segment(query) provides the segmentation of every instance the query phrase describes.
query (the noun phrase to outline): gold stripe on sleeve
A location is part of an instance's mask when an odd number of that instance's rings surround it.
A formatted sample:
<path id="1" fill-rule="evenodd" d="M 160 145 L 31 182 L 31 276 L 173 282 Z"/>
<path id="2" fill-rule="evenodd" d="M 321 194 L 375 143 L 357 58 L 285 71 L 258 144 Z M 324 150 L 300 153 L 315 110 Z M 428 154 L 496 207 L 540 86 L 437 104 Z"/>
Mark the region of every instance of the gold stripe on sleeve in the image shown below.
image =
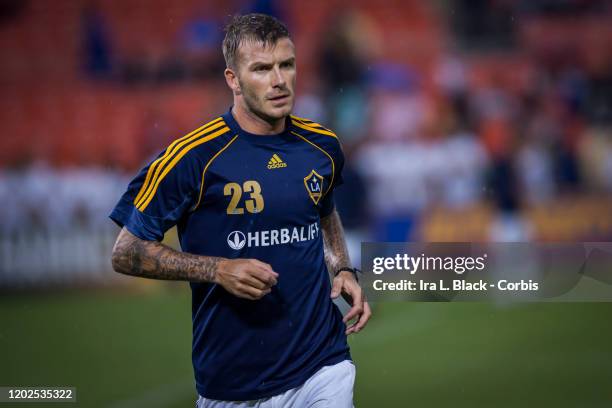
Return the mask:
<path id="1" fill-rule="evenodd" d="M 179 161 L 184 156 L 192 149 L 200 145 L 218 137 L 224 134 L 230 130 L 228 127 L 223 127 L 215 132 L 204 137 L 194 141 L 179 152 L 164 168 L 158 179 L 156 181 L 152 186 L 151 192 L 148 196 L 148 198 L 143 197 L 144 201 L 136 206 L 140 211 L 144 211 L 154 196 L 160 184 L 165 177 Z"/>
<path id="2" fill-rule="evenodd" d="M 312 127 L 298 121 L 294 120 L 292 120 L 292 124 L 305 130 L 318 133 L 321 134 L 327 135 L 336 138 L 338 137 L 332 132 L 327 130 Z"/>
<path id="3" fill-rule="evenodd" d="M 174 144 L 173 149 L 160 160 L 152 173 L 151 180 L 147 188 L 139 201 L 135 202 L 136 207 L 139 207 L 150 195 L 152 191 L 152 187 L 156 184 L 160 175 L 169 161 L 171 161 L 173 157 L 183 149 L 195 141 L 200 139 L 204 136 L 208 135 L 215 130 L 225 125 L 224 121 L 221 121 L 211 126 L 207 127 L 201 131 L 187 138 L 182 138 L 181 142 L 177 144 Z"/>
<path id="4" fill-rule="evenodd" d="M 180 138 L 176 140 L 166 149 L 164 154 L 154 161 L 149 168 L 146 175 L 145 180 L 139 192 L 133 202 L 136 205 L 141 199 L 143 195 L 148 189 L 151 182 L 153 174 L 156 174 L 156 170 L 162 161 L 173 153 L 174 149 L 178 144 L 187 139 L 199 133 L 208 129 L 213 125 L 223 119 L 220 117 L 210 122 L 209 122 L 195 130 Z"/>

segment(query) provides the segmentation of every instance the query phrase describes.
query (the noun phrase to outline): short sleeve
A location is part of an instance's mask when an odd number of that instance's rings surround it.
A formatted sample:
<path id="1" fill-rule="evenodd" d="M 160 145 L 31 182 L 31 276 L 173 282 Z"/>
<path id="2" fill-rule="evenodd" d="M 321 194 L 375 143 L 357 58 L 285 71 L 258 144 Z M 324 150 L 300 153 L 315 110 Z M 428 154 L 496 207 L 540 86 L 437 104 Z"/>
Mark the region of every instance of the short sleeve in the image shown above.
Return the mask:
<path id="1" fill-rule="evenodd" d="M 199 192 L 201 175 L 200 168 L 200 162 L 192 152 L 182 157 L 173 157 L 163 153 L 155 160 L 144 168 L 140 172 L 129 184 L 127 189 L 109 216 L 120 227 L 125 227 L 134 235 L 144 240 L 150 240 L 161 241 L 166 231 L 176 224 L 195 203 Z"/>
<path id="2" fill-rule="evenodd" d="M 335 207 L 333 190 L 344 183 L 342 174 L 345 160 L 344 155 L 339 143 L 337 143 L 333 152 L 334 166 L 334 178 L 332 182 L 332 185 L 319 204 L 319 214 L 320 218 L 324 218 L 332 213 Z"/>

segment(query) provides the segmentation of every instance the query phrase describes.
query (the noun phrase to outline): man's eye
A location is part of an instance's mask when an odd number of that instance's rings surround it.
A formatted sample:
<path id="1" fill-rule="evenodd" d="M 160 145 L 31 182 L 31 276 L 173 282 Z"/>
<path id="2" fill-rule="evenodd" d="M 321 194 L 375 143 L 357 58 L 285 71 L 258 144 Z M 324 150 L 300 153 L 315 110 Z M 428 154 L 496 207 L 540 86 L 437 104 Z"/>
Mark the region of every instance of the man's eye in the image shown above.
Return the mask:
<path id="1" fill-rule="evenodd" d="M 268 69 L 268 67 L 264 66 L 260 66 L 255 68 L 255 71 L 261 72 L 269 70 Z"/>

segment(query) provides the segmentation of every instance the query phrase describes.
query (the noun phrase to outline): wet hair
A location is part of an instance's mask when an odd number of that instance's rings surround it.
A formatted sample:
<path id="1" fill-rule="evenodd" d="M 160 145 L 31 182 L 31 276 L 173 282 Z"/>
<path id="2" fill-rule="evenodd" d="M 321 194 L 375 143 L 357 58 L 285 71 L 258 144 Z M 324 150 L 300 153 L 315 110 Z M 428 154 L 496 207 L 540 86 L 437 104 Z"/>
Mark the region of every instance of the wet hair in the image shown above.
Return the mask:
<path id="1" fill-rule="evenodd" d="M 225 28 L 225 37 L 222 44 L 222 48 L 227 68 L 235 68 L 238 57 L 238 50 L 241 44 L 249 41 L 260 42 L 267 46 L 274 46 L 280 38 L 291 38 L 285 25 L 277 19 L 269 15 L 255 13 L 250 14 L 234 16 Z"/>

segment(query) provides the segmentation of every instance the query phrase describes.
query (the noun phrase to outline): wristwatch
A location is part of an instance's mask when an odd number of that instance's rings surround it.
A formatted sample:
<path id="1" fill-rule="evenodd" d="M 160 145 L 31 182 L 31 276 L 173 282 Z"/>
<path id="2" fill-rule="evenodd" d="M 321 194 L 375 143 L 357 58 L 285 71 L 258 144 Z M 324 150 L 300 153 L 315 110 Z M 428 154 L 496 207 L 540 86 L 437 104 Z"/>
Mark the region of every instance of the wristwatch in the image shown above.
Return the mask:
<path id="1" fill-rule="evenodd" d="M 351 272 L 354 276 L 356 281 L 359 282 L 358 276 L 358 272 L 362 272 L 360 270 L 356 268 L 344 267 L 335 271 L 334 276 L 334 278 L 337 277 L 340 272 L 346 271 Z"/>

